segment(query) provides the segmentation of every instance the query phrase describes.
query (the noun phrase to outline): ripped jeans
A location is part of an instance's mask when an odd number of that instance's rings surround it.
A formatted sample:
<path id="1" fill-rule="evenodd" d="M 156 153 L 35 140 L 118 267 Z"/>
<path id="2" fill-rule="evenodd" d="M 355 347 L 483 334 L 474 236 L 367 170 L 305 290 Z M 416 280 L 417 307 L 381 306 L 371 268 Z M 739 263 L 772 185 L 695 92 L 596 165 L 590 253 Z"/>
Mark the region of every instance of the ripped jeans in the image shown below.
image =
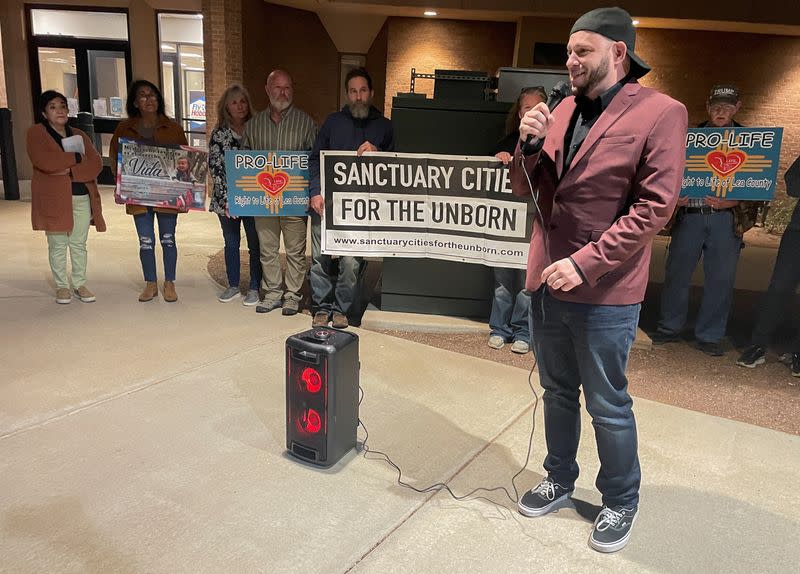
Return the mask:
<path id="1" fill-rule="evenodd" d="M 148 207 L 145 213 L 134 215 L 134 221 L 139 238 L 140 252 L 140 258 L 145 282 L 157 282 L 155 251 L 155 235 L 154 218 L 158 218 L 159 238 L 162 247 L 165 281 L 174 281 L 175 277 L 177 257 L 177 250 L 175 240 L 175 234 L 177 219 L 177 213 L 155 212 L 152 207 Z"/>

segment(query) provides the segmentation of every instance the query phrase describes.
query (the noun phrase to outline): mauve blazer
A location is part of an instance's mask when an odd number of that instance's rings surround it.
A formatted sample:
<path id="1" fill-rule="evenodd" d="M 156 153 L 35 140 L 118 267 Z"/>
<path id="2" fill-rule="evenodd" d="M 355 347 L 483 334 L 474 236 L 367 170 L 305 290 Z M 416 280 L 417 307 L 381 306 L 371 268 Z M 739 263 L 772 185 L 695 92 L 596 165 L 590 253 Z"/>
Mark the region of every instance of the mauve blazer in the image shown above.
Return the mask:
<path id="1" fill-rule="evenodd" d="M 551 262 L 570 257 L 586 281 L 570 291 L 551 291 L 556 298 L 570 302 L 617 305 L 641 303 L 647 286 L 652 239 L 671 217 L 681 188 L 685 157 L 685 141 L 689 119 L 684 105 L 663 94 L 635 83 L 626 83 L 593 125 L 567 171 L 563 171 L 564 139 L 575 105 L 574 97 L 566 98 L 554 113 L 554 122 L 539 153 L 527 157 L 522 165 L 518 146 L 511 168 L 512 192 L 520 196 L 531 195 L 524 171 L 530 175 L 534 189 L 539 191 L 538 202 L 545 224 L 535 218 L 528 259 L 526 289 L 534 291 L 541 287 L 541 273 Z"/>

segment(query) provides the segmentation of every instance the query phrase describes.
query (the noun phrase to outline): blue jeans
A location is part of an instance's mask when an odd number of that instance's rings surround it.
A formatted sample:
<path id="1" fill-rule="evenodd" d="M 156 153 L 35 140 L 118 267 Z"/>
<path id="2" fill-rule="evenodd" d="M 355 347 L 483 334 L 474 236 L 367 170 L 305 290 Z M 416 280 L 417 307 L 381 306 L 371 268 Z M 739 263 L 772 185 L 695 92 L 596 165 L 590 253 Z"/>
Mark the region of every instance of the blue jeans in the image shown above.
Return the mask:
<path id="1" fill-rule="evenodd" d="M 335 267 L 332 257 L 321 253 L 321 221 L 318 214 L 314 213 L 311 216 L 312 262 L 310 273 L 310 283 L 312 294 L 313 307 L 315 312 L 338 312 L 346 315 L 360 294 L 360 279 L 365 262 L 359 257 L 341 256 L 337 259 L 338 265 L 338 274 L 334 271 Z"/>
<path id="2" fill-rule="evenodd" d="M 218 215 L 223 235 L 226 270 L 229 287 L 234 287 L 238 288 L 240 279 L 240 260 L 241 226 L 244 226 L 249 255 L 250 278 L 249 285 L 249 290 L 258 290 L 262 275 L 262 270 L 260 260 L 259 241 L 253 217 L 245 217 L 237 218 Z"/>
<path id="3" fill-rule="evenodd" d="M 694 213 L 679 213 L 671 234 L 662 295 L 658 331 L 674 334 L 680 333 L 686 323 L 691 277 L 702 254 L 703 261 L 704 283 L 702 300 L 694 330 L 696 341 L 718 343 L 724 338 L 733 294 L 737 266 L 742 244 L 741 238 L 735 235 L 733 228 L 733 215 L 730 210 L 708 214 Z"/>
<path id="4" fill-rule="evenodd" d="M 158 218 L 159 236 L 162 249 L 165 281 L 175 281 L 177 254 L 175 235 L 177 220 L 177 213 L 155 212 L 152 207 L 148 207 L 145 213 L 134 215 L 134 221 L 139 238 L 140 252 L 140 258 L 145 281 L 152 282 L 157 282 L 155 254 L 155 235 L 154 218 Z"/>
<path id="5" fill-rule="evenodd" d="M 494 268 L 494 295 L 489 323 L 492 335 L 498 335 L 508 342 L 520 340 L 530 344 L 528 320 L 530 305 L 530 296 L 524 291 L 525 281 L 525 271 L 520 269 L 500 268 Z"/>
<path id="6" fill-rule="evenodd" d="M 762 299 L 757 322 L 752 337 L 752 343 L 767 348 L 771 342 L 772 337 L 780 323 L 786 316 L 786 310 L 800 283 L 800 231 L 789 228 L 783 234 L 778 251 L 769 287 Z M 792 352 L 800 352 L 800 332 L 790 347 Z"/>
<path id="7" fill-rule="evenodd" d="M 544 467 L 550 477 L 567 488 L 573 487 L 580 471 L 576 459 L 580 435 L 580 387 L 584 389 L 586 409 L 591 416 L 601 465 L 595 482 L 605 505 L 637 506 L 641 478 L 636 425 L 625 374 L 630 349 L 635 337 L 641 305 L 592 305 L 559 301 L 547 292 L 541 290 L 531 295 L 531 322 L 530 329 L 542 387 L 547 451 Z"/>

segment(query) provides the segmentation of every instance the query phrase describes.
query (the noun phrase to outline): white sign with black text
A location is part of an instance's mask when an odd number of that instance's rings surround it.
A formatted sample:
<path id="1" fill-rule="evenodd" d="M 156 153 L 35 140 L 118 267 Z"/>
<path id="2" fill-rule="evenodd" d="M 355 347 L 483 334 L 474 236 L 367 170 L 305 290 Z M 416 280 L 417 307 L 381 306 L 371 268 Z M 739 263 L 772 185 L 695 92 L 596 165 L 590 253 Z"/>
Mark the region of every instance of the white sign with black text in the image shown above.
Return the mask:
<path id="1" fill-rule="evenodd" d="M 353 152 L 325 151 L 321 153 L 321 186 L 325 204 L 322 232 L 322 252 L 331 255 L 428 258 L 484 264 L 490 266 L 521 268 L 526 266 L 532 216 L 527 199 L 512 196 L 508 168 L 493 157 L 477 157 L 377 152 L 358 156 Z"/>

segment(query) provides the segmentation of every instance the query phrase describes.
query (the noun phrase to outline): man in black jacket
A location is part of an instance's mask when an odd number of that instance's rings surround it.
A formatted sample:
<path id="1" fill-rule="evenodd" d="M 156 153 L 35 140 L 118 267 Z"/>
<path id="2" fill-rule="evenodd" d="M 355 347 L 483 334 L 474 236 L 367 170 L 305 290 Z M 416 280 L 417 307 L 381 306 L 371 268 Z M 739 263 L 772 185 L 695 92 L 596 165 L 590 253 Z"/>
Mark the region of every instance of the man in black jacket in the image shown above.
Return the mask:
<path id="1" fill-rule="evenodd" d="M 345 81 L 347 103 L 341 110 L 328 116 L 318 134 L 309 160 L 310 174 L 309 193 L 310 197 L 312 252 L 312 264 L 310 276 L 314 314 L 312 327 L 326 326 L 331 321 L 334 328 L 346 328 L 349 324 L 347 314 L 357 297 L 362 258 L 358 257 L 343 256 L 338 258 L 338 277 L 334 270 L 332 258 L 321 253 L 321 219 L 324 215 L 324 200 L 321 195 L 320 166 L 320 152 L 324 150 L 340 150 L 355 151 L 360 155 L 366 152 L 393 151 L 394 147 L 392 123 L 372 105 L 374 94 L 371 77 L 362 67 L 348 72 Z"/>

